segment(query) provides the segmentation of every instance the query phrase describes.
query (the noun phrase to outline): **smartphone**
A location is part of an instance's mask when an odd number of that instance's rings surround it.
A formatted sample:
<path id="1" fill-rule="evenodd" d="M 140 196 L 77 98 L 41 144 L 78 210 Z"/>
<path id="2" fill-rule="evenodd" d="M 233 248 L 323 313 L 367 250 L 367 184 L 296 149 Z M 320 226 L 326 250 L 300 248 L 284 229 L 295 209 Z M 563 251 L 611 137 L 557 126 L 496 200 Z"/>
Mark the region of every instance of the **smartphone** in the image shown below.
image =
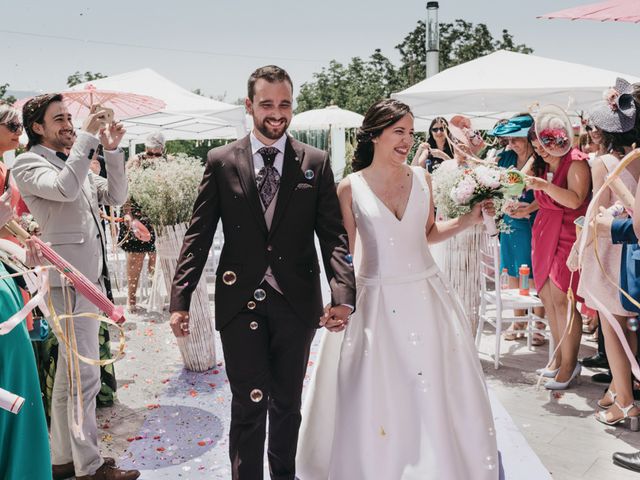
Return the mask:
<path id="1" fill-rule="evenodd" d="M 574 220 L 574 224 L 582 228 L 584 226 L 585 218 L 584 216 L 580 216 Z"/>
<path id="2" fill-rule="evenodd" d="M 103 107 L 99 104 L 93 104 L 90 111 L 93 115 L 93 113 L 98 113 L 98 117 L 103 125 L 108 125 L 112 123 L 114 117 L 114 113 L 113 109 L 107 107 Z"/>

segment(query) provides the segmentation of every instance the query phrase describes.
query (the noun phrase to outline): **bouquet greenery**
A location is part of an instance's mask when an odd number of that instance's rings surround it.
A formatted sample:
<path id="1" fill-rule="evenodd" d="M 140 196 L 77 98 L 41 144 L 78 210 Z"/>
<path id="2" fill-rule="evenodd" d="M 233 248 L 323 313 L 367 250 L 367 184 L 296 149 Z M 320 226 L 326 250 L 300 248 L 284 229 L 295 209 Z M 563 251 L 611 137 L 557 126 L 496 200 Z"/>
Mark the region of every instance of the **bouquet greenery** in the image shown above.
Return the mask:
<path id="1" fill-rule="evenodd" d="M 130 196 L 139 206 L 141 210 L 154 226 L 159 227 L 184 223 L 190 220 L 199 185 L 204 172 L 204 167 L 199 159 L 187 156 L 183 153 L 167 158 L 161 158 L 143 167 L 134 166 L 128 169 L 129 189 Z"/>

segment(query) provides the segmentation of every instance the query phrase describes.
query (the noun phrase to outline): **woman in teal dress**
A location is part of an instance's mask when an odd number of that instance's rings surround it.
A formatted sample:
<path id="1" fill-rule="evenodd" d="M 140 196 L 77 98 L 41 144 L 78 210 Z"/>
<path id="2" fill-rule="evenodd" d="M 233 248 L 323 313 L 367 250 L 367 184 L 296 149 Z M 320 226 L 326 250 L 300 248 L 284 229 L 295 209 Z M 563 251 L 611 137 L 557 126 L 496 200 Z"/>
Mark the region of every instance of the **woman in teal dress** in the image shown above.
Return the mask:
<path id="1" fill-rule="evenodd" d="M 509 210 L 510 215 L 505 215 L 503 221 L 509 229 L 509 233 L 500 233 L 500 269 L 507 269 L 509 277 L 509 288 L 518 288 L 519 282 L 519 269 L 521 265 L 526 265 L 531 269 L 531 249 L 532 227 L 537 207 L 532 190 L 526 190 L 520 198 L 518 206 Z M 508 139 L 507 149 L 498 156 L 498 166 L 506 168 L 515 168 L 526 172 L 529 167 L 528 163 L 533 153 L 533 149 L 527 138 L 527 134 L 533 123 L 533 118 L 527 114 L 519 114 L 502 124 L 495 127 L 488 135 Z M 524 338 L 524 333 L 517 331 L 527 327 L 525 323 L 515 322 L 505 333 L 505 340 L 515 340 L 519 338 Z M 538 346 L 544 344 L 544 336 L 539 333 L 534 333 L 531 344 Z M 524 316 L 527 312 L 520 310 L 515 310 L 515 316 Z M 544 328 L 544 324 L 540 324 L 538 328 Z"/>
<path id="2" fill-rule="evenodd" d="M 52 475 L 48 434 L 34 354 L 25 323 L 22 322 L 9 333 L 0 337 L 0 387 L 25 399 L 22 409 L 16 414 L 0 409 L 0 479 L 21 480 L 31 480 L 50 479 Z M 0 158 L 5 151 L 17 148 L 18 138 L 22 130 L 17 112 L 6 105 L 0 105 Z M 13 278 L 1 278 L 0 283 L 0 324 L 6 321 L 23 307 L 23 299 Z M 10 187 L 10 191 L 0 197 L 0 223 L 5 224 L 11 217 L 13 209 L 19 198 L 16 190 Z M 0 168 L 0 185 L 5 185 L 6 168 Z M 0 261 L 0 278 L 8 275 L 5 267 Z"/>

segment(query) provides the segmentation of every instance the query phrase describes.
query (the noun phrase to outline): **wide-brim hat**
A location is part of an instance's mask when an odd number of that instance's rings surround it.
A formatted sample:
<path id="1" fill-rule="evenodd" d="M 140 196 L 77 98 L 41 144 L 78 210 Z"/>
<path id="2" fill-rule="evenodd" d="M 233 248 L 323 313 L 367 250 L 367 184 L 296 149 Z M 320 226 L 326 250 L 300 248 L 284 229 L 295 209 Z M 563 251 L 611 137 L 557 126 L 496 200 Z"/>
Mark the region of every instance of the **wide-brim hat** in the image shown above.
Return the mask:
<path id="1" fill-rule="evenodd" d="M 633 86 L 628 82 L 621 78 L 617 78 L 615 86 L 605 92 L 605 100 L 599 102 L 590 110 L 589 117 L 592 124 L 601 130 L 612 133 L 622 133 L 630 131 L 636 125 L 636 104 L 633 98 Z"/>
<path id="2" fill-rule="evenodd" d="M 454 144 L 461 144 L 466 146 L 472 154 L 476 154 L 483 148 L 485 144 L 480 134 L 475 130 L 473 130 L 470 119 L 461 115 L 456 115 L 450 119 L 448 127 L 450 139 L 452 140 Z"/>
<path id="3" fill-rule="evenodd" d="M 529 115 L 522 115 L 520 116 L 514 117 L 496 126 L 488 132 L 488 135 L 499 137 L 518 137 L 522 138 L 527 137 L 530 128 L 533 124 L 533 118 Z"/>
<path id="4" fill-rule="evenodd" d="M 555 105 L 547 105 L 540 108 L 535 117 L 535 132 L 538 140 L 546 152 L 553 156 L 561 157 L 568 153 L 572 146 L 573 140 L 573 126 L 566 112 L 561 108 Z"/>

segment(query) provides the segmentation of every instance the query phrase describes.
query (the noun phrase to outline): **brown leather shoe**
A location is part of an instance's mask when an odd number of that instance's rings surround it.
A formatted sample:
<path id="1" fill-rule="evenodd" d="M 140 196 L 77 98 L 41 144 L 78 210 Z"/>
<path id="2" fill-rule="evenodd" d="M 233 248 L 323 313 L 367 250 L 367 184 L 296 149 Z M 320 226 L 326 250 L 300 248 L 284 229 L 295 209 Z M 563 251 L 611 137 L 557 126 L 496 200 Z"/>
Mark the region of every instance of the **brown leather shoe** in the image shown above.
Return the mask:
<path id="1" fill-rule="evenodd" d="M 81 476 L 77 476 L 75 480 L 136 480 L 140 476 L 140 472 L 137 470 L 123 470 L 114 466 L 103 464 L 93 475 Z"/>
<path id="2" fill-rule="evenodd" d="M 52 465 L 52 474 L 53 480 L 64 480 L 75 476 L 75 471 L 73 462 L 68 462 L 70 463 L 59 465 Z M 112 466 L 116 466 L 115 458 L 109 457 L 103 457 L 104 465 Z"/>

